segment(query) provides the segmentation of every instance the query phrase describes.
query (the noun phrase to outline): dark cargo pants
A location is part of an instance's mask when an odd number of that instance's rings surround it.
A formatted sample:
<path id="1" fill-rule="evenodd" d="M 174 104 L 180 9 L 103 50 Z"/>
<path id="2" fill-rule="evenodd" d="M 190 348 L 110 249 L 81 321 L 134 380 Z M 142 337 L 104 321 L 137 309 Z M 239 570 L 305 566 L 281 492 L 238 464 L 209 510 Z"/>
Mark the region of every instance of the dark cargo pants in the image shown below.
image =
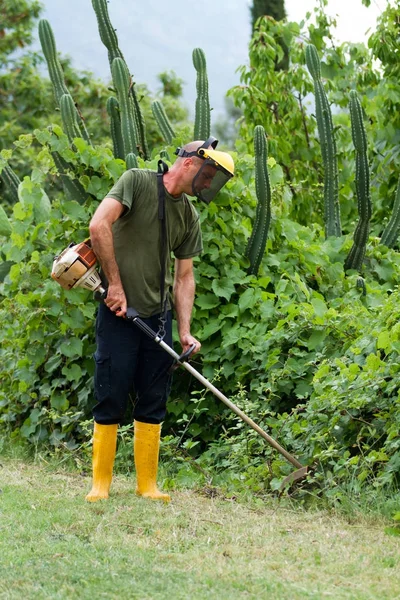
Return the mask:
<path id="1" fill-rule="evenodd" d="M 104 305 L 100 304 L 96 321 L 96 341 L 94 386 L 96 403 L 93 409 L 94 420 L 100 424 L 118 424 L 122 422 L 126 411 L 130 393 L 136 392 L 136 398 L 133 416 L 135 420 L 158 425 L 165 418 L 166 404 L 170 389 L 171 377 L 168 371 L 173 361 L 169 354 L 143 332 L 133 323 L 117 316 Z M 172 346 L 172 316 L 170 311 L 167 316 L 165 342 Z M 157 333 L 159 326 L 159 315 L 141 319 Z"/>

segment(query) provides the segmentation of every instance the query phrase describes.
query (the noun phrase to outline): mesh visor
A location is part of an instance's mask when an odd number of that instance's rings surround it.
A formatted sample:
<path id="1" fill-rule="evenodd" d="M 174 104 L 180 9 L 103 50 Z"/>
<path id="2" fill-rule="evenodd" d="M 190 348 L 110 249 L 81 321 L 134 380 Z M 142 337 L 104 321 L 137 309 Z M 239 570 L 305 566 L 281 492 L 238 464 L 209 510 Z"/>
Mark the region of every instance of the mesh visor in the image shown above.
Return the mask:
<path id="1" fill-rule="evenodd" d="M 233 175 L 219 165 L 217 166 L 213 160 L 206 159 L 198 172 L 194 178 L 192 184 L 193 194 L 203 201 L 208 204 L 214 199 L 216 195 L 232 176 Z"/>

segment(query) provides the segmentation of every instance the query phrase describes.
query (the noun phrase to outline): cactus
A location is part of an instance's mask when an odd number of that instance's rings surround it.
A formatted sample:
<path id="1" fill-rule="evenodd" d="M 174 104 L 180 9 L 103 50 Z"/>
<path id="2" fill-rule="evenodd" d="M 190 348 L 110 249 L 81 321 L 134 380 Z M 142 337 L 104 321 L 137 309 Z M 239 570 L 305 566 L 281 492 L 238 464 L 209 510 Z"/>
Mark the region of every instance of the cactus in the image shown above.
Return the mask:
<path id="1" fill-rule="evenodd" d="M 386 227 L 385 228 L 381 238 L 381 243 L 385 245 L 390 248 L 393 248 L 398 238 L 399 233 L 400 229 L 400 177 L 399 179 L 396 194 L 391 217 Z"/>
<path id="2" fill-rule="evenodd" d="M 118 46 L 118 41 L 116 33 L 111 23 L 109 16 L 107 4 L 107 0 L 92 0 L 92 5 L 95 12 L 98 24 L 98 27 L 101 40 L 108 50 L 108 57 L 111 71 L 112 69 L 112 65 L 115 58 L 119 58 L 124 59 L 123 55 Z"/>
<path id="3" fill-rule="evenodd" d="M 326 236 L 341 236 L 341 231 L 340 211 L 338 185 L 338 171 L 336 145 L 334 135 L 332 117 L 330 108 L 325 91 L 322 84 L 320 62 L 317 51 L 314 45 L 311 44 L 306 47 L 305 55 L 308 69 L 314 81 L 314 86 L 316 109 L 316 117 L 321 147 L 321 151 L 324 164 L 324 212 L 325 232 Z"/>
<path id="4" fill-rule="evenodd" d="M 69 94 L 69 91 L 65 84 L 63 70 L 60 62 L 58 58 L 54 35 L 51 27 L 48 21 L 42 18 L 39 22 L 38 30 L 40 42 L 48 67 L 50 77 L 53 87 L 55 98 L 58 106 L 59 105 L 62 94 Z"/>
<path id="5" fill-rule="evenodd" d="M 112 25 L 109 16 L 107 4 L 107 0 L 92 0 L 92 4 L 97 18 L 99 33 L 102 41 L 108 51 L 108 58 L 113 79 L 114 81 L 113 65 L 116 58 L 123 61 L 128 72 L 129 72 L 125 59 L 118 45 L 118 39 L 115 30 Z M 134 126 L 136 130 L 135 138 L 137 145 L 135 153 L 139 150 L 145 160 L 149 159 L 150 155 L 147 142 L 145 123 L 138 98 L 136 93 L 134 84 L 129 75 L 130 81 L 128 91 L 130 98 L 129 104 L 131 104 L 129 111 L 134 121 Z"/>
<path id="6" fill-rule="evenodd" d="M 19 202 L 18 192 L 18 188 L 20 183 L 20 180 L 13 170 L 9 165 L 5 165 L 1 172 L 1 177 L 4 182 L 9 190 L 12 198 L 15 202 Z"/>
<path id="7" fill-rule="evenodd" d="M 39 33 L 39 37 L 42 48 L 48 67 L 50 78 L 53 85 L 54 94 L 57 104 L 61 107 L 61 98 L 65 95 L 70 93 L 65 83 L 63 70 L 60 62 L 58 58 L 54 34 L 48 21 L 44 19 L 40 20 L 38 29 Z M 90 144 L 90 137 L 85 125 L 84 120 L 79 111 L 75 107 L 75 110 L 79 117 L 79 121 L 77 124 L 80 131 L 75 137 L 82 137 Z"/>
<path id="8" fill-rule="evenodd" d="M 258 201 L 256 212 L 256 217 L 251 237 L 246 250 L 246 255 L 250 261 L 250 266 L 248 270 L 250 274 L 257 274 L 265 249 L 271 217 L 271 188 L 267 164 L 268 152 L 268 146 L 264 128 L 261 126 L 256 126 L 254 132 L 255 167 L 256 183 L 256 193 Z"/>
<path id="9" fill-rule="evenodd" d="M 154 101 L 151 105 L 152 111 L 162 135 L 165 141 L 169 144 L 171 144 L 172 140 L 175 136 L 175 133 L 169 121 L 164 109 L 163 105 L 158 101 Z"/>
<path id="10" fill-rule="evenodd" d="M 170 144 L 176 135 L 168 118 L 162 103 L 158 101 L 154 101 L 151 105 L 151 108 L 162 135 L 167 143 Z"/>
<path id="11" fill-rule="evenodd" d="M 144 118 L 141 110 L 139 101 L 137 95 L 135 91 L 135 84 L 131 81 L 129 92 L 133 103 L 135 123 L 136 123 L 136 129 L 138 134 L 137 138 L 139 143 L 138 149 L 141 156 L 146 160 L 150 159 L 150 154 L 147 142 L 146 133 L 146 127 Z"/>
<path id="12" fill-rule="evenodd" d="M 74 138 L 81 136 L 77 119 L 78 114 L 74 103 L 72 97 L 68 94 L 62 94 L 60 101 L 60 105 L 61 115 L 63 126 L 64 131 L 72 143 Z"/>
<path id="13" fill-rule="evenodd" d="M 369 168 L 367 154 L 367 139 L 363 119 L 362 108 L 356 92 L 353 89 L 350 93 L 350 112 L 352 128 L 352 136 L 353 142 L 356 152 L 356 191 L 358 202 L 359 221 L 357 225 L 353 238 L 354 240 L 353 245 L 346 259 L 344 267 L 346 271 L 350 269 L 360 270 L 364 259 L 369 232 L 369 223 L 371 216 L 371 206 L 370 191 Z"/>
<path id="14" fill-rule="evenodd" d="M 78 202 L 81 205 L 85 203 L 89 195 L 85 190 L 80 182 L 75 178 L 72 179 L 67 173 L 71 169 L 71 165 L 61 157 L 58 152 L 51 152 L 55 165 L 60 175 L 63 185 L 64 191 L 67 197 Z"/>
<path id="15" fill-rule="evenodd" d="M 137 168 L 135 169 L 139 168 L 138 165 L 138 163 L 136 155 L 132 153 L 129 153 L 126 157 L 125 159 L 126 163 L 126 168 L 127 170 Z"/>
<path id="16" fill-rule="evenodd" d="M 130 153 L 138 154 L 137 139 L 137 134 L 135 128 L 134 110 L 132 100 L 129 94 L 130 83 L 131 79 L 125 63 L 122 58 L 115 58 L 112 67 L 112 74 L 115 87 L 117 91 L 120 108 L 121 124 L 121 129 L 124 151 L 125 156 Z"/>
<path id="17" fill-rule="evenodd" d="M 211 111 L 210 107 L 208 89 L 208 80 L 206 66 L 206 60 L 204 52 L 201 48 L 194 48 L 192 56 L 194 66 L 197 72 L 196 86 L 197 92 L 195 115 L 194 139 L 205 140 L 210 137 L 210 115 Z"/>
<path id="18" fill-rule="evenodd" d="M 123 142 L 122 138 L 121 125 L 119 106 L 118 100 L 114 97 L 110 97 L 107 101 L 107 112 L 110 118 L 110 127 L 111 135 L 113 143 L 114 153 L 115 158 L 123 159 L 124 157 Z"/>

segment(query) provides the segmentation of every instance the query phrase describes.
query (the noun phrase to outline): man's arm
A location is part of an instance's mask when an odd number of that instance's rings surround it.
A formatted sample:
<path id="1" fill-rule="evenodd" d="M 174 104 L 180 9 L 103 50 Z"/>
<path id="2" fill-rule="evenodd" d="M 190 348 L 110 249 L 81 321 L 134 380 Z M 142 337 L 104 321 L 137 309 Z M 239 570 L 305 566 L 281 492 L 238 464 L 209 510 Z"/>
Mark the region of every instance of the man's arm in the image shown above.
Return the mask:
<path id="1" fill-rule="evenodd" d="M 115 258 L 113 242 L 112 224 L 120 217 L 124 210 L 124 206 L 115 199 L 106 197 L 100 204 L 92 218 L 89 227 L 91 241 L 93 249 L 98 259 L 107 278 L 109 286 L 105 303 L 109 308 L 119 316 L 125 316 L 127 307 L 126 299 L 121 280 L 118 266 Z"/>
<path id="2" fill-rule="evenodd" d="M 195 282 L 193 272 L 193 259 L 176 259 L 175 264 L 174 293 L 174 301 L 177 317 L 179 335 L 181 344 L 184 352 L 193 344 L 197 344 L 194 353 L 199 351 L 201 347 L 201 343 L 190 334 L 190 323 L 192 310 L 194 301 L 195 287 Z"/>

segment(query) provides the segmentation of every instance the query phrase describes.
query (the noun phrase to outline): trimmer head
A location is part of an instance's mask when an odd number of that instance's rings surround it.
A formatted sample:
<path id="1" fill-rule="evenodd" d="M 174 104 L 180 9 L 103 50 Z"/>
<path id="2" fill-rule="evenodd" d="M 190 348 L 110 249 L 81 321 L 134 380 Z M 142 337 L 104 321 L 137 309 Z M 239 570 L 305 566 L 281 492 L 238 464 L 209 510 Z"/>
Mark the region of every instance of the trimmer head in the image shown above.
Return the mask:
<path id="1" fill-rule="evenodd" d="M 284 479 L 281 484 L 280 489 L 281 491 L 299 481 L 300 480 L 304 479 L 310 472 L 310 468 L 307 466 L 305 466 L 294 471 L 284 478 Z"/>

